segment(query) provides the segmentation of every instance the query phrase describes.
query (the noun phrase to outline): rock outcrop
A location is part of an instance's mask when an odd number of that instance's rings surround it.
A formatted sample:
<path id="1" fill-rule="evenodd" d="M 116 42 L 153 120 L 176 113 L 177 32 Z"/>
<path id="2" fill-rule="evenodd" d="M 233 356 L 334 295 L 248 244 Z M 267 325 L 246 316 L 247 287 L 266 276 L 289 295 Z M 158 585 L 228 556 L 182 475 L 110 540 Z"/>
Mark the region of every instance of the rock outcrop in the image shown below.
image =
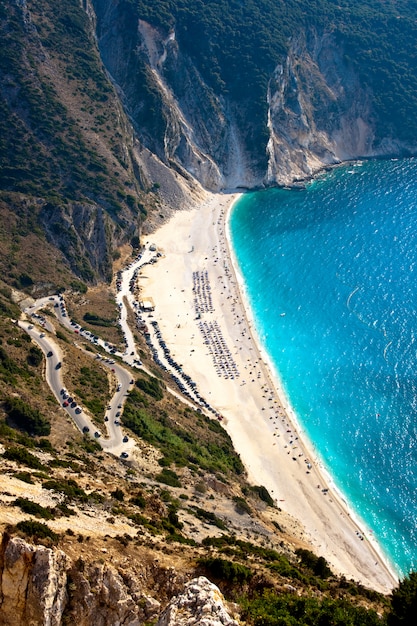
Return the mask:
<path id="1" fill-rule="evenodd" d="M 372 122 L 370 95 L 361 85 L 351 65 L 345 59 L 344 53 L 331 34 L 318 35 L 315 31 L 302 34 L 293 41 L 284 64 L 278 66 L 270 80 L 268 92 L 270 139 L 268 145 L 269 161 L 266 179 L 268 183 L 290 184 L 296 179 L 306 179 L 323 167 L 355 158 L 375 155 L 377 149 L 374 144 L 374 130 Z"/>
<path id="2" fill-rule="evenodd" d="M 1 584 L 0 593 L 0 625 L 32 626 L 41 624 L 45 626 L 58 626 L 61 622 L 62 615 L 68 600 L 66 587 L 67 579 L 67 570 L 70 564 L 70 559 L 60 550 L 54 550 L 41 546 L 34 546 L 17 537 L 11 538 L 6 535 L 3 541 L 0 578 Z"/>
<path id="3" fill-rule="evenodd" d="M 183 593 L 174 598 L 162 614 L 156 626 L 238 626 L 239 622 L 232 618 L 225 604 L 225 600 L 219 589 L 205 577 L 201 576 L 189 582 L 186 586 Z"/>
<path id="4" fill-rule="evenodd" d="M 4 534 L 0 555 L 0 626 L 59 626 L 70 621 L 80 626 L 103 626 L 121 624 L 125 626 L 139 626 L 147 621 L 156 619 L 160 612 L 160 602 L 142 590 L 145 570 L 136 573 L 131 567 L 120 571 L 109 563 L 99 562 L 86 562 L 80 559 L 74 562 L 61 550 L 40 545 L 32 545 L 20 538 Z M 166 576 L 173 577 L 173 572 L 162 571 L 158 575 L 166 588 L 170 590 L 170 582 Z"/>
<path id="5" fill-rule="evenodd" d="M 63 551 L 57 548 L 30 544 L 23 539 L 4 533 L 0 551 L 0 626 L 60 626 L 71 622 L 81 626 L 106 626 L 110 625 L 137 626 L 159 619 L 158 626 L 238 626 L 238 622 L 233 618 L 219 589 L 203 576 L 187 583 L 184 573 L 180 574 L 171 567 L 163 568 L 154 561 L 137 563 L 131 562 L 118 567 L 102 559 L 89 560 L 83 557 L 73 560 Z M 103 556 L 108 552 L 104 548 Z M 163 604 L 166 609 L 161 612 Z"/>

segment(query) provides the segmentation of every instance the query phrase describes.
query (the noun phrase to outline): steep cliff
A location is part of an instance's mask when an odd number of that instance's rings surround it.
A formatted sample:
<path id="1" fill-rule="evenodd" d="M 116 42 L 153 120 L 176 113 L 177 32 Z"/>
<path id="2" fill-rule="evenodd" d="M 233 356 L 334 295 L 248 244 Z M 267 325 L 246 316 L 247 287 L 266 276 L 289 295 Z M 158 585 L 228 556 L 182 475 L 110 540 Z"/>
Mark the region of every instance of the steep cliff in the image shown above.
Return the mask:
<path id="1" fill-rule="evenodd" d="M 216 191 L 243 185 L 251 187 L 261 182 L 262 170 L 257 167 L 256 156 L 243 148 L 244 138 L 233 112 L 233 103 L 228 99 L 219 95 L 206 83 L 191 57 L 182 50 L 176 38 L 175 29 L 166 35 L 139 17 L 132 7 L 123 3 L 93 2 L 97 13 L 97 33 L 99 46 L 103 61 L 122 95 L 122 99 L 141 141 L 160 161 L 181 174 L 186 179 L 196 178 L 205 188 Z"/>
<path id="2" fill-rule="evenodd" d="M 196 623 L 202 626 L 237 626 L 237 622 L 230 616 L 223 596 L 217 587 L 201 576 L 185 584 L 184 579 L 172 570 L 155 567 L 151 570 L 144 564 L 127 565 L 122 570 L 100 560 L 90 561 L 80 558 L 75 562 L 62 550 L 27 543 L 24 539 L 4 534 L 0 554 L 0 626 L 59 626 L 70 621 L 81 626 L 104 626 L 111 625 L 137 626 L 157 620 L 157 626 L 191 626 Z M 162 604 L 147 592 L 148 585 L 153 584 L 156 592 L 163 587 L 160 597 L 165 599 L 166 609 L 162 612 Z"/>
<path id="3" fill-rule="evenodd" d="M 222 66 L 229 61 L 230 50 L 220 50 L 216 22 L 213 29 L 204 31 L 209 42 L 199 42 L 200 18 L 193 12 L 191 20 L 172 5 L 169 26 L 152 25 L 141 17 L 147 13 L 140 2 L 130 4 L 93 0 L 97 15 L 97 32 L 100 51 L 106 67 L 121 91 L 123 102 L 143 143 L 162 161 L 185 177 L 191 176 L 210 190 L 291 183 L 299 179 L 306 179 L 323 167 L 353 158 L 412 153 L 417 142 L 399 131 L 396 137 L 392 124 L 386 124 L 380 100 L 378 71 L 369 67 L 370 79 L 366 77 L 359 57 L 366 52 L 359 50 L 353 60 L 347 53 L 349 36 L 317 12 L 314 20 L 286 25 L 289 36 L 285 51 L 271 43 L 271 56 L 262 64 L 256 61 L 257 49 L 248 51 L 248 43 L 242 39 L 242 73 L 235 58 L 235 75 Z M 248 71 L 250 67 L 262 76 L 256 84 Z M 266 35 L 261 32 L 256 40 L 261 49 Z M 276 24 L 271 20 L 270 31 L 276 32 Z M 280 58 L 279 64 L 272 65 L 272 58 Z M 243 28 L 237 17 L 235 29 Z M 232 49 L 235 42 L 227 41 Z"/>

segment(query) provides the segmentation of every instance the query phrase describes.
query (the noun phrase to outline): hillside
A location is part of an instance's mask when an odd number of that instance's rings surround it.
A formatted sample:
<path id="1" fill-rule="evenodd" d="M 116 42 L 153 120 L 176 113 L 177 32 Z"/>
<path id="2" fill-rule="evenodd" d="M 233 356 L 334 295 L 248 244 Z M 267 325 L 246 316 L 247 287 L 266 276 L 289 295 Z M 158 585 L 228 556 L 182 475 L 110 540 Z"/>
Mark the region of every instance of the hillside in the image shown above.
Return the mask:
<path id="1" fill-rule="evenodd" d="M 84 282 L 109 281 L 118 245 L 138 239 L 146 219 L 147 229 L 166 218 L 172 209 L 193 201 L 200 185 L 212 190 L 282 184 L 304 179 L 322 167 L 350 158 L 408 154 L 416 152 L 417 130 L 414 113 L 417 103 L 415 28 L 412 3 L 402 2 L 331 3 L 323 0 L 307 5 L 302 2 L 238 2 L 219 0 L 207 4 L 165 0 L 156 2 L 95 0 L 82 6 L 74 0 L 63 0 L 58 5 L 47 0 L 21 2 L 3 1 L 0 7 L 1 48 L 0 55 L 0 185 L 3 231 L 7 234 L 0 260 L 6 279 L 20 287 L 20 274 L 27 274 L 20 253 L 27 236 L 45 256 L 50 251 L 63 265 L 53 280 L 55 287 L 68 283 L 68 270 Z M 34 283 L 41 278 L 33 267 Z"/>
<path id="2" fill-rule="evenodd" d="M 128 395 L 123 414 L 123 427 L 137 446 L 127 461 L 105 453 L 94 439 L 81 435 L 62 407 L 58 406 L 45 380 L 43 355 L 12 320 L 20 315 L 16 306 L 8 303 L 11 294 L 4 289 L 0 296 L 2 307 L 0 322 L 0 373 L 2 384 L 0 433 L 1 439 L 0 529 L 2 533 L 0 576 L 2 588 L 0 623 L 27 623 L 46 624 L 53 613 L 57 624 L 76 618 L 80 624 L 125 622 L 131 624 L 155 620 L 173 596 L 181 592 L 186 582 L 203 574 L 220 586 L 228 601 L 239 602 L 232 611 L 248 624 L 257 624 L 261 612 L 290 611 L 308 601 L 312 615 L 333 615 L 342 609 L 354 619 L 366 614 L 369 623 L 380 623 L 375 612 L 385 612 L 389 605 L 387 597 L 332 574 L 324 558 L 313 554 L 304 541 L 301 527 L 276 506 L 264 486 L 248 484 L 241 461 L 232 448 L 230 438 L 219 423 L 190 408 L 164 390 L 171 378 L 160 372 L 143 349 L 144 364 L 156 377 L 151 377 L 144 371 L 132 371 L 136 385 Z M 96 357 L 103 352 L 80 335 L 74 343 L 71 334 L 55 321 L 51 306 L 42 309 L 65 356 L 63 366 L 65 382 L 92 417 L 96 428 L 103 429 L 103 412 L 115 389 L 112 376 Z M 77 320 L 86 305 L 82 297 L 73 299 L 69 313 Z M 95 326 L 94 331 L 114 339 L 114 328 Z M 95 306 L 104 312 L 105 298 Z M 107 300 L 107 316 L 112 312 Z"/>
<path id="3" fill-rule="evenodd" d="M 70 318 L 123 353 L 125 345 L 118 321 L 117 272 L 135 259 L 145 237 L 180 209 L 200 202 L 205 192 L 302 183 L 318 170 L 349 159 L 408 155 L 417 153 L 417 27 L 414 3 L 404 1 L 318 1 L 157 0 L 3 0 L 0 4 L 0 457 L 1 468 L 0 511 L 0 624 L 131 624 L 169 624 L 164 610 L 189 581 L 206 575 L 225 595 L 230 624 L 277 626 L 283 624 L 396 624 L 402 603 L 332 573 L 323 555 L 311 553 L 299 524 L 276 505 L 263 485 L 249 484 L 243 464 L 222 424 L 194 409 L 179 389 L 176 396 L 167 389 L 173 380 L 154 360 L 142 333 L 135 328 L 133 311 L 129 318 L 144 369 L 127 368 L 134 384 L 125 403 L 124 424 L 137 451 L 128 460 L 104 452 L 93 437 L 83 436 L 57 401 L 45 379 L 47 356 L 16 323 L 30 299 L 64 293 Z M 102 363 L 105 351 L 58 323 L 51 303 L 42 312 L 64 357 L 63 372 L 77 402 L 84 405 L 97 429 L 104 428 L 105 409 L 113 396 L 116 378 Z M 403 602 L 416 596 L 413 577 Z"/>

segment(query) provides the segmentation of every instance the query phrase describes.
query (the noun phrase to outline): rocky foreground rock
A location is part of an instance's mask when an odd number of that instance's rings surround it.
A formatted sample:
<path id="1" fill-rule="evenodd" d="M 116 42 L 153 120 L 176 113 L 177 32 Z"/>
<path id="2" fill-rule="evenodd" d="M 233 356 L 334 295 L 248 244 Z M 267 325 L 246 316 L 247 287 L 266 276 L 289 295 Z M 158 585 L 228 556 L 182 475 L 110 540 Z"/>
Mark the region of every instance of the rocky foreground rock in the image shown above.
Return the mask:
<path id="1" fill-rule="evenodd" d="M 64 552 L 56 548 L 30 544 L 21 538 L 4 534 L 0 557 L 0 626 L 58 626 L 72 622 L 80 626 L 140 626 L 146 622 L 158 620 L 156 626 L 237 626 L 238 622 L 231 617 L 220 590 L 205 577 L 199 577 L 182 586 L 183 592 L 177 593 L 164 609 L 158 599 L 144 592 L 145 568 L 141 574 L 140 566 L 121 571 L 103 560 L 87 563 L 80 559 L 75 562 Z M 170 590 L 174 578 L 178 581 L 173 571 L 161 573 L 158 585 Z"/>

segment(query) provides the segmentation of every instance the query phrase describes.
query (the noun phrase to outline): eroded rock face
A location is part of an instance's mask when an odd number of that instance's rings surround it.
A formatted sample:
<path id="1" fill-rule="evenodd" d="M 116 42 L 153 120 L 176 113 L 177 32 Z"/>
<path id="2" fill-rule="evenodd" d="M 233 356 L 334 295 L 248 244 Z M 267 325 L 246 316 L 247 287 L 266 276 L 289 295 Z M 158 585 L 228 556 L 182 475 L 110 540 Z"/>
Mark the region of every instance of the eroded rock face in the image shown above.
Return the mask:
<path id="1" fill-rule="evenodd" d="M 219 589 L 205 577 L 202 576 L 189 582 L 186 586 L 183 593 L 172 600 L 159 619 L 157 626 L 238 626 L 239 622 L 232 618 L 228 610 L 225 605 L 225 600 Z"/>
<path id="2" fill-rule="evenodd" d="M 142 586 L 147 570 L 137 571 L 129 567 L 119 571 L 109 563 L 84 563 L 80 558 L 74 563 L 62 550 L 29 544 L 23 539 L 7 535 L 3 537 L 0 556 L 0 626 L 59 626 L 65 623 L 75 623 L 79 626 L 103 626 L 123 624 L 123 626 L 138 626 L 150 620 L 155 620 L 160 612 L 160 602 L 143 591 Z M 177 590 L 175 572 L 164 570 L 156 571 L 152 573 L 169 589 L 172 584 Z"/>
<path id="3" fill-rule="evenodd" d="M 372 108 L 373 94 L 361 82 L 340 41 L 332 32 L 300 31 L 290 43 L 287 55 L 271 74 L 263 103 L 266 115 L 253 115 L 251 93 L 237 102 L 231 93 L 217 93 L 215 87 L 206 83 L 195 62 L 182 48 L 173 29 L 168 36 L 138 17 L 131 5 L 105 0 L 98 2 L 91 0 L 97 15 L 97 36 L 103 61 L 122 94 L 122 100 L 143 143 L 160 162 L 183 177 L 197 180 L 207 189 L 214 191 L 239 187 L 253 188 L 261 185 L 290 184 L 299 179 L 305 180 L 324 167 L 354 158 L 399 154 L 410 149 L 392 137 L 384 136 L 385 128 L 375 128 L 376 120 Z"/>
<path id="4" fill-rule="evenodd" d="M 70 564 L 70 560 L 65 553 L 60 550 L 54 550 L 41 546 L 31 546 L 18 537 L 12 538 L 5 537 L 3 544 L 2 569 L 0 576 L 1 585 L 0 624 L 9 625 L 24 625 L 28 626 L 41 624 L 45 626 L 58 626 L 61 622 L 62 615 L 68 599 L 66 590 L 67 576 L 67 570 Z"/>
<path id="5" fill-rule="evenodd" d="M 290 184 L 295 179 L 306 179 L 320 168 L 346 160 L 373 155 L 377 150 L 374 144 L 374 129 L 371 120 L 370 94 L 362 87 L 352 67 L 344 58 L 343 51 L 331 34 L 318 34 L 312 31 L 293 40 L 285 63 L 278 66 L 270 80 L 268 92 L 270 140 L 268 144 L 269 162 L 266 179 L 268 183 Z"/>

